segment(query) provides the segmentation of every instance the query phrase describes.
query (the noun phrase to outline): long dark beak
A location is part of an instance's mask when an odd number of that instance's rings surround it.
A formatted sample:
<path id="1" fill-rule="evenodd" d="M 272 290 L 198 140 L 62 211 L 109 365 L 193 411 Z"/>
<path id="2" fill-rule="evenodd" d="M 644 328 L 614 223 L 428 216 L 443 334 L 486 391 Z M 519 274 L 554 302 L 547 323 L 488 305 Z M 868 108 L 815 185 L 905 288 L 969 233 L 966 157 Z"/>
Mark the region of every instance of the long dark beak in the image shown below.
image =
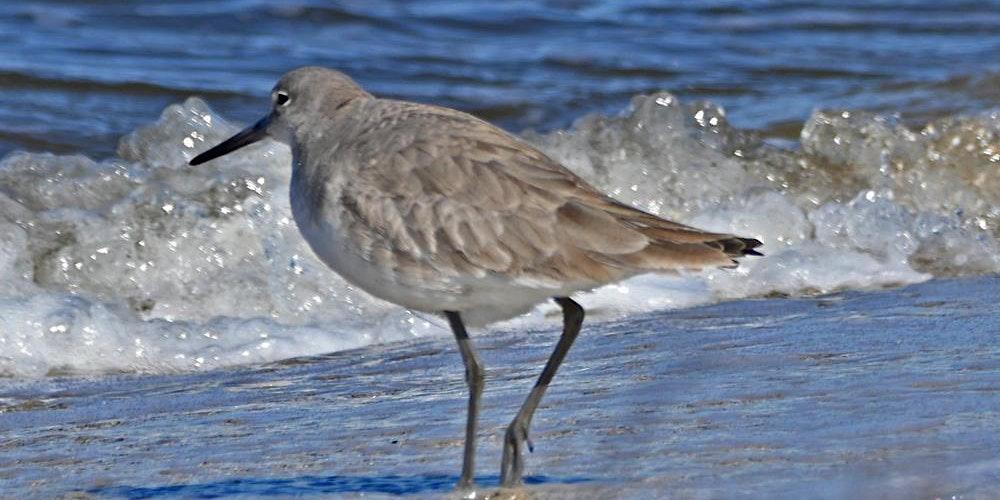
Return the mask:
<path id="1" fill-rule="evenodd" d="M 243 130 L 226 140 L 212 148 L 196 156 L 189 161 L 189 165 L 194 166 L 207 162 L 265 138 L 268 125 L 271 117 L 269 115 L 251 126 Z"/>

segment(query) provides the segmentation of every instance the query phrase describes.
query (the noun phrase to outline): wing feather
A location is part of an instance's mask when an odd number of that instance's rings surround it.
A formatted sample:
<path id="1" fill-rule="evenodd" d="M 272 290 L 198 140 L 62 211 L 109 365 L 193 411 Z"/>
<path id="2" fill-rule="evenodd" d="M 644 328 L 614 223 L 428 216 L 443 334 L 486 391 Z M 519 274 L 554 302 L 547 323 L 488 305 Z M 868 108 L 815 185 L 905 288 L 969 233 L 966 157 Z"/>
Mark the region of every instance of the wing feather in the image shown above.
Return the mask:
<path id="1" fill-rule="evenodd" d="M 600 284 L 647 271 L 665 271 L 732 265 L 735 257 L 755 253 L 758 240 L 702 231 L 646 213 L 611 199 L 538 150 L 490 124 L 454 110 L 410 103 L 401 109 L 395 106 L 392 128 L 399 135 L 392 140 L 355 149 L 368 152 L 368 156 L 354 159 L 365 166 L 341 193 L 351 215 L 385 241 L 366 243 L 379 250 L 377 258 L 386 260 L 385 249 L 390 249 L 399 263 L 398 269 L 423 267 L 445 276 L 483 276 L 495 272 L 516 278 Z M 364 136 L 352 140 L 365 142 Z"/>

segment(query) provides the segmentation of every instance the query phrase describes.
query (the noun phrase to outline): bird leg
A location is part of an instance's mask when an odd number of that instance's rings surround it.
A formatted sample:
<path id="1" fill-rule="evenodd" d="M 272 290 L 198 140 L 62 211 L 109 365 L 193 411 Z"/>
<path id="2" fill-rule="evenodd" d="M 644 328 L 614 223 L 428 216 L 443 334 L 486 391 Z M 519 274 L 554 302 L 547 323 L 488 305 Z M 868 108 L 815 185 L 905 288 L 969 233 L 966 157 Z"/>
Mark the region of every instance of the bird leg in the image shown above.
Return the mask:
<path id="1" fill-rule="evenodd" d="M 461 318 L 459 312 L 447 311 L 445 313 L 458 344 L 465 368 L 465 376 L 469 391 L 466 431 L 463 458 L 462 473 L 457 487 L 461 489 L 471 488 L 474 483 L 476 432 L 478 416 L 480 408 L 480 398 L 484 388 L 484 369 L 474 349 Z"/>
<path id="2" fill-rule="evenodd" d="M 518 486 L 522 481 L 524 463 L 522 453 L 523 445 L 527 444 L 529 450 L 534 450 L 528 434 L 533 415 L 546 390 L 581 329 L 584 317 L 584 310 L 579 304 L 567 297 L 558 297 L 554 299 L 563 309 L 564 323 L 563 333 L 537 381 L 515 417 L 505 432 L 501 473 L 501 486 L 506 487 Z"/>

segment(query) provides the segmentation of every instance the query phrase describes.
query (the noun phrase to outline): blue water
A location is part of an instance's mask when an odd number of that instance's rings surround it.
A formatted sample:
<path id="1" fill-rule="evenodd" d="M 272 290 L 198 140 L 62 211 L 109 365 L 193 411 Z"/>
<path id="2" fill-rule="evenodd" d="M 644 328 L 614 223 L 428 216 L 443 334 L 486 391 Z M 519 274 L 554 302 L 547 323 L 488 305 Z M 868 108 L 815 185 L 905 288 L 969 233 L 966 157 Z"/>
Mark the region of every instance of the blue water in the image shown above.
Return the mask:
<path id="1" fill-rule="evenodd" d="M 120 486 L 90 489 L 86 492 L 101 496 L 123 497 L 135 499 L 183 497 L 188 498 L 217 498 L 234 495 L 249 496 L 286 496 L 360 494 L 408 495 L 434 493 L 447 493 L 453 490 L 459 475 L 441 475 L 390 476 L 306 476 L 291 478 L 253 479 L 232 479 L 207 483 L 174 485 L 154 487 L 136 487 Z M 576 484 L 588 482 L 583 478 L 555 479 L 542 476 L 529 476 L 524 478 L 524 483 L 530 486 L 550 483 L 567 484 Z M 477 484 L 496 488 L 499 483 L 499 476 L 477 476 Z"/>
<path id="2" fill-rule="evenodd" d="M 193 94 L 203 95 L 225 116 L 248 122 L 265 108 L 267 92 L 278 74 L 301 65 L 317 64 L 343 69 L 377 94 L 453 106 L 479 115 L 514 130 L 562 128 L 589 112 L 621 110 L 633 95 L 667 88 L 686 100 L 706 98 L 726 106 L 734 125 L 762 130 L 767 137 L 794 139 L 803 120 L 818 106 L 898 112 L 912 121 L 994 106 L 1000 99 L 1000 3 L 993 1 L 738 1 L 660 2 L 645 0 L 607 1 L 321 1 L 274 2 L 255 0 L 128 2 L 43 0 L 8 4 L 0 11 L 0 154 L 19 149 L 107 156 L 113 152 L 118 138 L 154 117 L 167 105 Z"/>

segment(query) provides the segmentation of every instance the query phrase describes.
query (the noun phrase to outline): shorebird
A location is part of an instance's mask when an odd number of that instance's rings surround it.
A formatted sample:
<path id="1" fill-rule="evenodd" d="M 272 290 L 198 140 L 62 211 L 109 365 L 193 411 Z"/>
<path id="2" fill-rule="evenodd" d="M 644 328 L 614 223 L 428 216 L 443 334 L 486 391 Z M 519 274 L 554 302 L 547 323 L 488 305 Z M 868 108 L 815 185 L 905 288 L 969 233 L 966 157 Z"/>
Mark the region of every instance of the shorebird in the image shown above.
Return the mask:
<path id="1" fill-rule="evenodd" d="M 445 315 L 459 346 L 469 392 L 462 470 L 458 488 L 473 487 L 476 432 L 485 371 L 466 329 L 513 317 L 552 297 L 562 309 L 564 326 L 561 336 L 536 383 L 505 432 L 501 470 L 502 487 L 520 485 L 524 469 L 523 446 L 531 447 L 529 429 L 535 410 L 581 328 L 585 311 L 570 295 L 644 273 L 736 266 L 736 257 L 758 254 L 759 240 L 699 230 L 635 209 L 607 196 L 534 147 L 499 128 L 464 112 L 431 105 L 375 97 L 343 73 L 320 67 L 301 67 L 282 76 L 271 92 L 271 111 L 260 121 L 190 160 L 190 166 L 204 163 L 269 136 L 292 146 L 291 204 L 296 225 L 318 257 L 341 276 L 372 295 L 413 310 Z"/>

